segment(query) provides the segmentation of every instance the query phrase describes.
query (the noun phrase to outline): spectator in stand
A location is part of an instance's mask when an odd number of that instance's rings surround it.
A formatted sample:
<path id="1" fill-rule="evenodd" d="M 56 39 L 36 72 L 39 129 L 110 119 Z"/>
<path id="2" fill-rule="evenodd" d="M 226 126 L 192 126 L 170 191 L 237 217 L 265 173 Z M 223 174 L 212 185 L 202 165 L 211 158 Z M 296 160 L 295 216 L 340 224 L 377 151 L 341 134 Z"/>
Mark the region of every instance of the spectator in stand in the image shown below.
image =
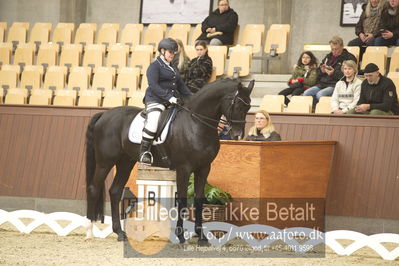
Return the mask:
<path id="1" fill-rule="evenodd" d="M 348 110 L 353 109 L 356 105 L 359 99 L 360 95 L 360 89 L 362 81 L 356 77 L 358 67 L 355 61 L 348 60 L 343 62 L 342 67 L 342 71 L 344 76 L 341 80 L 337 82 L 331 100 L 331 106 L 333 114 L 345 114 Z"/>
<path id="2" fill-rule="evenodd" d="M 181 40 L 177 39 L 175 39 L 175 40 L 178 45 L 178 50 L 174 57 L 172 61 L 172 64 L 177 67 L 178 70 L 182 79 L 184 80 L 184 76 L 185 72 L 187 69 L 188 64 L 190 60 L 185 51 L 184 46 Z"/>
<path id="3" fill-rule="evenodd" d="M 399 114 L 398 97 L 396 92 L 396 88 L 392 80 L 386 77 L 382 76 L 379 72 L 378 66 L 373 63 L 369 63 L 364 70 L 364 75 L 366 78 L 361 85 L 361 89 L 360 98 L 355 108 L 348 111 L 347 114 L 379 115 L 388 115 Z"/>
<path id="4" fill-rule="evenodd" d="M 352 60 L 357 62 L 355 56 L 348 52 L 344 47 L 342 38 L 337 36 L 333 36 L 329 43 L 331 48 L 331 52 L 323 59 L 317 71 L 318 77 L 318 84 L 315 86 L 310 88 L 304 92 L 304 96 L 313 96 L 313 109 L 321 97 L 326 96 L 330 96 L 333 94 L 334 88 L 336 84 L 343 76 L 341 69 L 343 61 L 348 60 Z"/>
<path id="5" fill-rule="evenodd" d="M 374 45 L 376 46 L 380 46 L 399 45 L 399 7 L 398 9 L 399 4 L 399 0 L 389 0 L 386 4 L 384 9 L 381 15 L 381 19 L 379 28 L 379 32 L 375 40 Z"/>
<path id="6" fill-rule="evenodd" d="M 352 40 L 348 44 L 348 46 L 370 46 L 374 45 L 375 36 L 377 36 L 379 32 L 379 29 L 381 14 L 384 8 L 385 0 L 369 0 L 367 4 L 363 5 L 364 9 L 357 24 L 355 28 L 355 33 L 358 37 Z"/>
<path id="7" fill-rule="evenodd" d="M 278 95 L 284 95 L 285 99 L 285 103 L 287 106 L 290 101 L 287 96 L 290 95 L 300 95 L 306 90 L 310 87 L 316 85 L 317 79 L 317 60 L 313 53 L 309 51 L 304 51 L 300 56 L 294 70 L 293 74 L 288 83 L 290 87 L 281 91 Z"/>
<path id="8" fill-rule="evenodd" d="M 281 139 L 280 135 L 276 132 L 269 115 L 265 110 L 260 110 L 255 113 L 255 124 L 254 126 L 250 128 L 248 135 L 245 140 L 250 141 L 281 141 Z"/>
<path id="9" fill-rule="evenodd" d="M 202 33 L 197 40 L 203 40 L 207 41 L 211 45 L 229 45 L 233 44 L 234 38 L 234 32 L 237 26 L 238 22 L 238 15 L 234 10 L 229 7 L 229 0 L 218 0 L 218 8 L 209 15 L 202 23 Z"/>
<path id="10" fill-rule="evenodd" d="M 209 78 L 210 78 L 212 73 L 213 65 L 212 59 L 208 56 L 208 52 L 207 43 L 201 40 L 196 43 L 195 48 L 198 56 L 190 61 L 186 70 L 185 77 L 185 83 L 192 93 L 195 93 L 201 89 L 204 85 L 208 83 Z"/>

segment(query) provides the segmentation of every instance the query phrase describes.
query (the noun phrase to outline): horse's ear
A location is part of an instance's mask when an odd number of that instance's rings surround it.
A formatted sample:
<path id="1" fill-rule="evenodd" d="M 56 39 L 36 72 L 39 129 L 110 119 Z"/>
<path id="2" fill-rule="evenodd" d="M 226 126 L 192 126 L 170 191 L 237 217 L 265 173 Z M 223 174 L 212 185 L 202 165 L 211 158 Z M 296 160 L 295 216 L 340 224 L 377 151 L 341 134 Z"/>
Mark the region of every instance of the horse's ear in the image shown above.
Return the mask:
<path id="1" fill-rule="evenodd" d="M 252 91 L 254 86 L 255 80 L 251 80 L 247 88 L 248 92 L 249 96 L 250 95 Z"/>

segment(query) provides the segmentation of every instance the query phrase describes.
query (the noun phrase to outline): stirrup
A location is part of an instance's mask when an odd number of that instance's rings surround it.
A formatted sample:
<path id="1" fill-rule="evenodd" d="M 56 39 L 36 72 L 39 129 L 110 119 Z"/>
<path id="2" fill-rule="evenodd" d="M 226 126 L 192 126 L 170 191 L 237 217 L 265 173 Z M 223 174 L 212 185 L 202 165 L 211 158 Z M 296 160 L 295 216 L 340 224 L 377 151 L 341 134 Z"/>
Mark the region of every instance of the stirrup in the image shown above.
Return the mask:
<path id="1" fill-rule="evenodd" d="M 140 155 L 140 160 L 139 162 L 146 165 L 150 165 L 151 166 L 153 162 L 153 157 L 151 153 L 152 152 L 146 151 L 144 152 Z M 146 156 L 149 156 L 149 163 L 147 160 Z"/>

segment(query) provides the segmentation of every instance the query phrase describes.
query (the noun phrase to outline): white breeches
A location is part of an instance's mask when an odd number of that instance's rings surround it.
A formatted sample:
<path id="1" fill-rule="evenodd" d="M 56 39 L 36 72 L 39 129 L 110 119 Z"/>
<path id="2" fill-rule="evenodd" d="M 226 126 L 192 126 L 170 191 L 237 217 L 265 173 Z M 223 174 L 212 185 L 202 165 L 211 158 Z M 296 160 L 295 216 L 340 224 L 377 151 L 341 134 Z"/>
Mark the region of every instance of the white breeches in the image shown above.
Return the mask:
<path id="1" fill-rule="evenodd" d="M 165 106 L 163 104 L 157 103 L 149 103 L 146 105 L 146 109 L 147 115 L 144 127 L 145 130 L 143 132 L 143 138 L 152 139 L 153 139 L 155 134 L 157 130 L 159 118 L 161 114 L 161 112 L 165 110 Z"/>

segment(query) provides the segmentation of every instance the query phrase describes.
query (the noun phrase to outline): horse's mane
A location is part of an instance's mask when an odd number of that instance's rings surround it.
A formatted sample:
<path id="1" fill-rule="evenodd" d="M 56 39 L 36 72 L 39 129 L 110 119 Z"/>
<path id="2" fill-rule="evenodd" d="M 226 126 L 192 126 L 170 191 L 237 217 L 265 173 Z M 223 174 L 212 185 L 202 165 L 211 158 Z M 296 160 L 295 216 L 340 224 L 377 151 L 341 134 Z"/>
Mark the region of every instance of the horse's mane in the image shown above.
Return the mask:
<path id="1" fill-rule="evenodd" d="M 207 99 L 211 96 L 220 97 L 224 95 L 232 93 L 236 91 L 238 86 L 238 82 L 239 81 L 228 78 L 224 79 L 220 79 L 215 81 L 211 83 L 206 84 L 201 90 L 196 93 L 187 101 L 187 105 L 190 105 L 190 103 L 197 103 L 203 99 Z"/>

